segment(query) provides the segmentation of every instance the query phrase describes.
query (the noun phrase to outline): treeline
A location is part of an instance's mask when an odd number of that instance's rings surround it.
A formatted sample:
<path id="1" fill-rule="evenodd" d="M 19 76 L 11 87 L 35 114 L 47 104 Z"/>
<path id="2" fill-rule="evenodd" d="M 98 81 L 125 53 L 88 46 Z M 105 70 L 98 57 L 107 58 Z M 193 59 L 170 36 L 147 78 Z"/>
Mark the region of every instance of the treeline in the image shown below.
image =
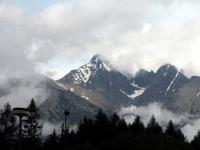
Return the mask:
<path id="1" fill-rule="evenodd" d="M 32 99 L 30 103 L 27 107 L 28 108 L 21 108 L 24 112 L 26 109 L 26 113 L 30 115 L 28 115 L 23 117 L 21 121 L 20 121 L 18 116 L 20 116 L 20 112 L 19 109 L 16 115 L 8 102 L 3 109 L 0 110 L 0 149 L 7 150 L 31 150 L 42 149 L 42 142 L 41 138 L 42 134 L 42 126 L 39 120 L 40 118 L 39 110 L 36 105 L 34 99 Z"/>
<path id="2" fill-rule="evenodd" d="M 0 148 L 6 150 L 74 150 L 143 150 L 169 150 L 173 149 L 178 150 L 200 150 L 200 131 L 191 142 L 188 142 L 181 130 L 175 127 L 172 121 L 169 122 L 165 130 L 159 125 L 154 116 L 153 115 L 146 126 L 144 125 L 139 116 L 137 116 L 132 124 L 128 124 L 116 114 L 114 114 L 108 117 L 106 114 L 100 111 L 96 114 L 94 118 L 90 119 L 85 117 L 80 123 L 76 131 L 65 128 L 64 124 L 62 125 L 61 130 L 59 135 L 54 129 L 53 133 L 43 139 L 41 134 L 42 128 L 39 121 L 39 110 L 36 106 L 33 99 L 30 104 L 27 108 L 32 114 L 23 120 L 22 136 L 19 136 L 19 123 L 13 113 L 10 105 L 7 103 L 1 111 L 0 122 Z"/>

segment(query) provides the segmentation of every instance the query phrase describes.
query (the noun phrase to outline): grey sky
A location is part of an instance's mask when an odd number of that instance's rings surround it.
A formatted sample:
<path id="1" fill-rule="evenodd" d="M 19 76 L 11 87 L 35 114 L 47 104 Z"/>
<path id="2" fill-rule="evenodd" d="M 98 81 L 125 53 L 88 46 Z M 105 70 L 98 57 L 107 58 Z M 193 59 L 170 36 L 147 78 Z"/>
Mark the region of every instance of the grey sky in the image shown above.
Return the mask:
<path id="1" fill-rule="evenodd" d="M 72 1 L 60 1 L 56 3 L 47 4 L 39 11 L 26 13 L 27 8 L 31 6 L 22 0 L 14 3 L 0 1 L 0 64 L 1 78 L 13 74 L 21 76 L 28 73 L 41 72 L 54 78 L 58 78 L 74 67 L 86 62 L 93 54 L 100 53 L 104 54 L 113 64 L 117 68 L 125 72 L 129 71 L 134 74 L 138 69 L 143 68 L 148 70 L 152 69 L 156 70 L 161 64 L 170 63 L 184 69 L 187 75 L 197 74 L 200 75 L 199 60 L 200 33 L 199 29 L 200 21 L 200 13 L 199 9 L 200 3 L 196 0 L 192 0 L 188 1 L 184 0 L 126 0 L 82 0 L 74 2 Z"/>

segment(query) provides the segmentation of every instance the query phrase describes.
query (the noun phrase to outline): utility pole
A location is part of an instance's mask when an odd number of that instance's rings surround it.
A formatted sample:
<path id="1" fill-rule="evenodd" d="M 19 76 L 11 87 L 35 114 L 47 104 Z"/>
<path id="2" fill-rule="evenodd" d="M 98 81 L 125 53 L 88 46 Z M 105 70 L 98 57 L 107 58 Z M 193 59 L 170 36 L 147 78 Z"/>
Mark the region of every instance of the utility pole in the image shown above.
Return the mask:
<path id="1" fill-rule="evenodd" d="M 65 110 L 64 112 L 65 118 L 64 129 L 65 135 L 67 131 L 67 118 L 70 114 L 71 113 L 67 110 Z"/>

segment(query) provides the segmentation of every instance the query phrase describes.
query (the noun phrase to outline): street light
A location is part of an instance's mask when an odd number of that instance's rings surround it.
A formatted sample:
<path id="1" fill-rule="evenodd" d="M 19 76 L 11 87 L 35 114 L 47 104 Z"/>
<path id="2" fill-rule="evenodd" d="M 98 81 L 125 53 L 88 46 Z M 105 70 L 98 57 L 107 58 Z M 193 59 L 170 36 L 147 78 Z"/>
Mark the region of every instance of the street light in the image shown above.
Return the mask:
<path id="1" fill-rule="evenodd" d="M 22 118 L 25 117 L 30 116 L 31 115 L 28 109 L 24 108 L 13 108 L 13 114 L 19 117 L 19 141 L 20 139 L 19 143 L 20 141 L 19 145 L 19 149 L 21 149 L 21 145 L 22 131 Z"/>
<path id="2" fill-rule="evenodd" d="M 64 111 L 65 119 L 65 125 L 64 130 L 65 128 L 65 133 L 66 135 L 67 127 L 67 118 L 70 114 L 71 113 L 67 110 Z"/>

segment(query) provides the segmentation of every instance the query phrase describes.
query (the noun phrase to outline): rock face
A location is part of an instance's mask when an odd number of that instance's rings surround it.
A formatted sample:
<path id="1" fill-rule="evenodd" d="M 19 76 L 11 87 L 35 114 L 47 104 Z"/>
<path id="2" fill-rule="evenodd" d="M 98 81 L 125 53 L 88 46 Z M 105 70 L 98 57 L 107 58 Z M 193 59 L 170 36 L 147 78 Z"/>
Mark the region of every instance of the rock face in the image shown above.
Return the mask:
<path id="1" fill-rule="evenodd" d="M 136 76 L 136 81 L 135 79 L 136 84 L 142 85 L 146 87 L 146 89 L 144 93 L 139 97 L 138 96 L 135 100 L 135 104 L 140 106 L 141 105 L 146 105 L 152 102 L 160 102 L 166 104 L 174 97 L 179 89 L 180 88 L 184 86 L 184 84 L 188 82 L 190 80 L 185 76 L 184 76 L 181 70 L 177 70 L 177 68 L 176 67 L 169 64 L 165 65 L 164 65 L 159 68 L 156 73 L 150 72 L 145 72 L 145 77 L 144 75 Z M 139 78 L 142 77 L 142 79 Z M 139 80 L 140 82 L 137 81 Z"/>
<path id="2" fill-rule="evenodd" d="M 194 76 L 176 92 L 176 94 L 173 98 L 170 107 L 174 109 L 174 111 L 179 111 L 180 113 L 185 112 L 191 113 L 192 114 L 199 115 L 200 113 L 200 77 L 198 77 Z"/>
<path id="3" fill-rule="evenodd" d="M 68 118 L 69 123 L 73 124 L 79 122 L 84 116 L 92 117 L 97 113 L 100 108 L 95 105 L 92 104 L 85 99 L 73 93 L 72 89 L 67 89 L 63 87 L 56 82 L 50 79 L 48 79 L 42 83 L 42 85 L 46 91 L 47 96 L 45 101 L 40 105 L 41 115 L 42 119 L 49 122 L 58 123 L 64 120 L 64 111 L 67 110 L 71 113 L 70 114 Z"/>
<path id="4" fill-rule="evenodd" d="M 135 86 L 131 84 L 130 80 L 124 75 L 118 71 L 112 68 L 112 67 L 108 62 L 104 60 L 98 55 L 96 55 L 91 59 L 89 63 L 84 65 L 78 69 L 72 71 L 61 79 L 56 82 L 61 83 L 64 87 L 69 88 L 73 88 L 75 93 L 85 98 L 92 103 L 102 108 L 103 109 L 112 110 L 120 108 L 120 107 L 130 105 L 132 101 L 131 97 L 129 95 L 133 94 L 135 90 L 139 90 L 140 88 Z"/>
<path id="5" fill-rule="evenodd" d="M 182 70 L 178 70 L 175 66 L 168 64 L 161 66 L 156 72 L 150 71 L 150 72 L 143 69 L 139 70 L 132 78 L 128 77 L 119 71 L 113 68 L 107 60 L 104 60 L 100 55 L 95 55 L 88 63 L 77 69 L 70 72 L 61 79 L 57 81 L 44 77 L 38 82 L 33 78 L 25 81 L 16 79 L 10 80 L 6 85 L 0 86 L 0 98 L 4 97 L 17 88 L 23 85 L 28 86 L 30 85 L 34 88 L 42 88 L 44 92 L 37 95 L 36 99 L 42 98 L 44 94 L 46 95 L 41 104 L 40 105 L 41 115 L 42 119 L 51 122 L 55 122 L 57 123 L 62 121 L 64 117 L 63 111 L 67 108 L 71 113 L 68 119 L 70 123 L 78 123 L 84 116 L 93 117 L 100 108 L 107 112 L 118 112 L 121 107 L 127 107 L 131 105 L 144 106 L 154 102 L 162 103 L 164 107 L 175 112 L 181 113 L 185 112 L 195 114 L 199 114 L 200 110 L 200 77 L 196 76 L 189 79 L 184 75 Z"/>
<path id="6" fill-rule="evenodd" d="M 104 60 L 101 56 L 95 55 L 89 62 L 76 70 L 73 70 L 69 73 L 56 82 L 65 89 L 71 89 L 71 92 L 81 98 L 83 103 L 88 103 L 89 107 L 83 107 L 84 111 L 89 110 L 92 108 L 100 108 L 106 111 L 112 112 L 116 112 L 122 107 L 126 107 L 132 105 L 140 106 L 144 106 L 149 104 L 153 102 L 158 102 L 163 104 L 163 106 L 170 110 L 181 113 L 183 112 L 196 113 L 200 112 L 200 77 L 193 77 L 189 79 L 184 75 L 182 70 L 178 70 L 174 65 L 168 64 L 162 66 L 155 72 L 151 71 L 149 72 L 143 69 L 139 70 L 133 78 L 129 78 L 111 66 L 108 61 Z M 58 106 L 63 103 L 62 102 L 58 102 Z M 95 110 L 90 113 L 97 111 Z M 79 108 L 79 104 L 74 104 L 78 105 Z M 62 98 L 58 98 L 59 100 Z"/>
<path id="7" fill-rule="evenodd" d="M 30 90 L 29 93 L 34 94 L 29 96 L 26 102 L 28 104 L 23 104 L 23 107 L 27 107 L 25 106 L 28 105 L 30 98 L 34 98 L 39 106 L 40 111 L 42 120 L 47 121 L 54 123 L 58 123 L 63 121 L 64 119 L 64 112 L 66 109 L 70 111 L 69 122 L 72 123 L 76 123 L 80 121 L 84 116 L 92 117 L 97 113 L 100 108 L 97 106 L 91 103 L 87 100 L 86 99 L 81 97 L 73 92 L 72 89 L 68 89 L 64 87 L 55 81 L 47 77 L 39 75 L 35 75 L 37 76 L 25 78 L 17 78 L 9 80 L 9 81 L 1 86 L 0 87 L 1 92 L 0 93 L 0 99 L 6 99 L 3 97 L 9 97 L 9 94 L 15 95 L 13 93 L 17 94 L 16 92 L 20 90 L 22 90 L 20 94 L 24 92 L 24 89 L 26 89 Z M 16 96 L 16 101 L 19 101 L 25 99 L 22 94 L 18 100 Z M 25 90 L 26 93 L 28 91 L 26 90 Z M 20 107 L 22 107 L 21 104 Z"/>

